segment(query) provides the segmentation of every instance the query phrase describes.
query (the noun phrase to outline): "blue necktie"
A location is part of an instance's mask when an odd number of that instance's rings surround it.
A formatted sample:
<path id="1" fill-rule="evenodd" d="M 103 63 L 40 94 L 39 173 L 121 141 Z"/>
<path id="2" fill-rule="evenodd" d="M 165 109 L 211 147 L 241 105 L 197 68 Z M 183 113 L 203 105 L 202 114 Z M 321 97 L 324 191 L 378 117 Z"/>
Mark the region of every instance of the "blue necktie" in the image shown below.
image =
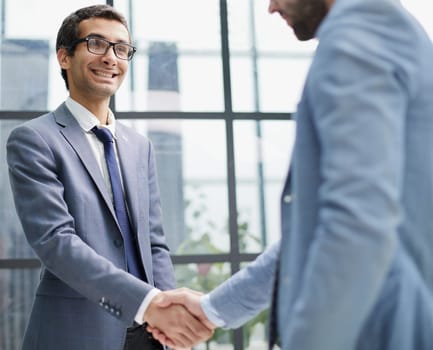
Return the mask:
<path id="1" fill-rule="evenodd" d="M 113 136 L 107 128 L 100 128 L 94 127 L 92 130 L 104 146 L 104 152 L 112 189 L 113 197 L 113 203 L 115 211 L 120 228 L 124 243 L 128 270 L 131 274 L 143 280 L 145 280 L 144 270 L 140 262 L 138 248 L 134 241 L 134 236 L 131 227 L 126 207 L 122 184 L 114 146 Z"/>

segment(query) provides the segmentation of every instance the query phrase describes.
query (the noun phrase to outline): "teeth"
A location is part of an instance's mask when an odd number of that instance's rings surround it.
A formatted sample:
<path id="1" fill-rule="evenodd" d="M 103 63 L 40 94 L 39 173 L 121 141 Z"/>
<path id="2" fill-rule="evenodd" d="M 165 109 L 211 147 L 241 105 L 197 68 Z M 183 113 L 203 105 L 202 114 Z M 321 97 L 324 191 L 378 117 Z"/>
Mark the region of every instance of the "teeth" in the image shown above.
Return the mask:
<path id="1" fill-rule="evenodd" d="M 95 74 L 102 77 L 108 78 L 112 78 L 113 75 L 111 74 L 106 73 L 98 71 L 95 71 Z"/>

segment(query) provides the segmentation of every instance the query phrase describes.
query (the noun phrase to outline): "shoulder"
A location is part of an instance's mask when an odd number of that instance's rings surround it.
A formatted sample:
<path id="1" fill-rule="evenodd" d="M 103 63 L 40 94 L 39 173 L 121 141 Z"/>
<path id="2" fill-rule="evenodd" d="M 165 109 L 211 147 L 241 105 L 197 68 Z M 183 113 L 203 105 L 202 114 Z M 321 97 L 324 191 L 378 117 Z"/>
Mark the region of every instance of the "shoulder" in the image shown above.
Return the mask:
<path id="1" fill-rule="evenodd" d="M 153 146 L 149 138 L 145 134 L 145 130 L 141 131 L 136 128 L 133 124 L 127 125 L 130 123 L 120 121 L 116 121 L 116 136 L 119 142 L 120 142 L 127 147 L 129 147 L 131 152 L 135 149 L 141 153 L 145 152 L 151 154 L 153 151 Z"/>
<path id="2" fill-rule="evenodd" d="M 62 120 L 72 117 L 64 102 L 54 110 L 32 118 L 16 126 L 14 129 L 30 129 L 43 131 L 50 132 L 51 128 L 56 126 L 60 123 L 61 124 Z"/>
<path id="3" fill-rule="evenodd" d="M 428 48 L 431 44 L 428 38 L 419 25 L 396 0 L 337 0 L 318 32 L 319 44 L 311 68 L 309 80 L 314 83 L 313 87 L 330 77 L 334 77 L 330 81 L 341 81 L 362 79 L 368 74 L 383 74 L 397 78 L 411 91 L 416 91 L 417 82 L 419 81 L 420 69 L 424 65 L 420 62 L 431 55 Z"/>
<path id="4" fill-rule="evenodd" d="M 116 134 L 133 139 L 137 141 L 144 142 L 148 142 L 148 138 L 146 137 L 144 133 L 140 132 L 133 124 L 129 124 L 128 122 L 116 120 Z"/>
<path id="5" fill-rule="evenodd" d="M 53 113 L 49 111 L 49 113 L 44 114 L 23 122 L 14 127 L 10 133 L 9 138 L 13 138 L 23 134 L 34 133 L 40 134 L 49 133 L 51 128 L 55 125 L 55 121 Z"/>
<path id="6" fill-rule="evenodd" d="M 358 46 L 372 47 L 377 49 L 381 48 L 376 44 L 380 43 L 382 48 L 391 48 L 393 45 L 397 49 L 407 50 L 407 46 L 399 46 L 403 43 L 407 45 L 412 46 L 425 39 L 425 34 L 419 24 L 397 0 L 337 0 L 319 29 L 317 35 L 321 42 L 332 43 L 336 45 L 339 41 L 334 40 L 339 39 L 345 42 L 351 41 Z"/>
<path id="7" fill-rule="evenodd" d="M 40 146 L 49 144 L 51 145 L 59 140 L 61 135 L 60 131 L 66 126 L 72 122 L 74 122 L 72 116 L 63 103 L 56 109 L 50 112 L 34 117 L 15 126 L 10 133 L 8 137 L 8 144 L 16 143 L 17 147 L 24 144 L 32 145 L 34 148 L 36 144 Z"/>

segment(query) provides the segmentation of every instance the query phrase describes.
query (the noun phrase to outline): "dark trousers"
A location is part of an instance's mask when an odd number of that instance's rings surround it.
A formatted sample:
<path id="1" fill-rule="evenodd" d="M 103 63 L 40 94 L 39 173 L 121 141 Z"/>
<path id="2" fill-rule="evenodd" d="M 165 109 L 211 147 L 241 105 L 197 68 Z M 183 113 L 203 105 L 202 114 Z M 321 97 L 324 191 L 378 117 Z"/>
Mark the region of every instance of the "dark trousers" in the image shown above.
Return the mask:
<path id="1" fill-rule="evenodd" d="M 145 328 L 145 324 L 143 325 L 135 325 L 127 329 L 126 342 L 125 340 L 124 350 L 163 350 L 163 346 L 156 340 L 152 336 L 149 332 L 147 332 Z"/>

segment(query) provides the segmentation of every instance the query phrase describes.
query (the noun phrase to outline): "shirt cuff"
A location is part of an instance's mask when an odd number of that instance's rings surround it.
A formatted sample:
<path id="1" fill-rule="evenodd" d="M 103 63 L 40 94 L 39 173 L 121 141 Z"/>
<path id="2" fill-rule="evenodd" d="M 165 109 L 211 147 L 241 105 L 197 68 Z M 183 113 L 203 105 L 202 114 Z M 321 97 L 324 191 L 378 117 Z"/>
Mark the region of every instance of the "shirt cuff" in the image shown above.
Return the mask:
<path id="1" fill-rule="evenodd" d="M 209 294 L 205 294 L 205 295 L 201 297 L 200 304 L 202 309 L 209 321 L 211 321 L 215 326 L 219 327 L 223 327 L 227 324 L 226 323 L 221 317 L 218 312 L 211 303 L 210 299 Z"/>
<path id="2" fill-rule="evenodd" d="M 142 325 L 144 322 L 144 314 L 153 298 L 161 292 L 158 288 L 154 288 L 147 294 L 140 306 L 135 316 L 134 321 L 139 324 Z"/>

